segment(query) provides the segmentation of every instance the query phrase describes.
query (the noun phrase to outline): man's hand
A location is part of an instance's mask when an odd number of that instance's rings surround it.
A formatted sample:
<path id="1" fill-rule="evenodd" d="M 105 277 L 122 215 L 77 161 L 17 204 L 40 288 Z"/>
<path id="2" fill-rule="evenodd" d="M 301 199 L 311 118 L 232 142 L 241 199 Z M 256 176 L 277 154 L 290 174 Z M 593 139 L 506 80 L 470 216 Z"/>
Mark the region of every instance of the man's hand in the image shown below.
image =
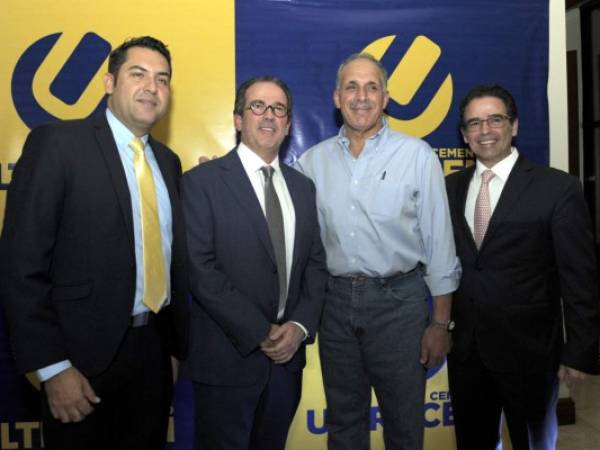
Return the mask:
<path id="1" fill-rule="evenodd" d="M 450 348 L 450 333 L 445 329 L 441 327 L 430 325 L 426 329 L 422 338 L 421 345 L 420 363 L 427 368 L 431 368 L 440 365 L 443 361 Z"/>
<path id="2" fill-rule="evenodd" d="M 574 387 L 576 384 L 580 383 L 587 378 L 588 374 L 572 368 L 562 365 L 561 365 L 558 372 L 558 377 L 560 381 L 565 383 L 570 388 Z"/>
<path id="3" fill-rule="evenodd" d="M 280 326 L 276 324 L 271 324 L 271 328 L 267 337 L 261 342 L 260 346 L 261 350 L 262 350 L 274 347 L 276 343 L 270 339 L 270 336 L 276 332 L 279 328 Z"/>
<path id="4" fill-rule="evenodd" d="M 80 422 L 94 410 L 92 404 L 98 404 L 101 400 L 96 395 L 89 382 L 76 368 L 71 367 L 45 381 L 44 386 L 51 412 L 53 417 L 63 423 L 76 422 Z"/>
<path id="5" fill-rule="evenodd" d="M 279 326 L 273 325 L 267 338 L 261 344 L 261 350 L 271 359 L 277 364 L 283 364 L 287 362 L 294 356 L 305 336 L 301 328 L 293 322 L 287 322 Z"/>

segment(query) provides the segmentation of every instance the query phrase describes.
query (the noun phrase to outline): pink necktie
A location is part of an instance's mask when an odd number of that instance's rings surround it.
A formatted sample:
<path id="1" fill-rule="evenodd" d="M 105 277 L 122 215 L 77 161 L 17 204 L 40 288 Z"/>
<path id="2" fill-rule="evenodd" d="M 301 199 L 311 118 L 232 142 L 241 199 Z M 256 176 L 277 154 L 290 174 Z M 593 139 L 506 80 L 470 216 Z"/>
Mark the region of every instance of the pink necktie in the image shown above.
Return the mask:
<path id="1" fill-rule="evenodd" d="M 491 216 L 491 208 L 489 192 L 489 182 L 495 175 L 493 171 L 486 169 L 481 175 L 481 184 L 475 205 L 474 228 L 474 239 L 478 249 L 480 247 L 488 227 Z"/>

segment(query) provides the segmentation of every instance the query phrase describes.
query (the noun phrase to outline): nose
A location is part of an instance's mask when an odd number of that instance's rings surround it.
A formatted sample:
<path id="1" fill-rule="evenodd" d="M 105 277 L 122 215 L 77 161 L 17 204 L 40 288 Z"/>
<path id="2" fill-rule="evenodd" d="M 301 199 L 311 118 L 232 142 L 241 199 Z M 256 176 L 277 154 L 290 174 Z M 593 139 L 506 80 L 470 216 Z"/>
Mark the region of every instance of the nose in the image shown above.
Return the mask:
<path id="1" fill-rule="evenodd" d="M 147 76 L 146 79 L 145 90 L 152 93 L 156 93 L 157 91 L 157 83 L 153 76 Z"/>
<path id="2" fill-rule="evenodd" d="M 357 90 L 357 99 L 362 100 L 366 99 L 368 95 L 368 90 L 367 92 L 368 87 L 366 86 L 363 87 Z"/>
<path id="3" fill-rule="evenodd" d="M 267 105 L 264 114 L 264 116 L 274 118 L 276 117 L 274 113 L 274 109 L 272 105 Z"/>

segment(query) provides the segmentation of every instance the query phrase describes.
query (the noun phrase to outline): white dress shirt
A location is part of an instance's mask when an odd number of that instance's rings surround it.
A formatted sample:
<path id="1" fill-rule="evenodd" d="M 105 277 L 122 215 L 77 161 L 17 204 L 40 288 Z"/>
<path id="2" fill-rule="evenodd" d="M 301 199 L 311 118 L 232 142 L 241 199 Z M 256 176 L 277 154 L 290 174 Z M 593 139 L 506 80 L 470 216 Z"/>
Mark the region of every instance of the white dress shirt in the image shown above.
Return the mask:
<path id="1" fill-rule="evenodd" d="M 491 212 L 493 214 L 503 189 L 512 169 L 518 158 L 519 154 L 516 148 L 512 147 L 509 155 L 494 165 L 491 169 L 495 175 L 488 183 Z M 474 229 L 475 204 L 481 184 L 481 176 L 484 171 L 489 169 L 477 159 L 474 173 L 469 185 L 465 207 L 465 217 L 472 234 Z"/>

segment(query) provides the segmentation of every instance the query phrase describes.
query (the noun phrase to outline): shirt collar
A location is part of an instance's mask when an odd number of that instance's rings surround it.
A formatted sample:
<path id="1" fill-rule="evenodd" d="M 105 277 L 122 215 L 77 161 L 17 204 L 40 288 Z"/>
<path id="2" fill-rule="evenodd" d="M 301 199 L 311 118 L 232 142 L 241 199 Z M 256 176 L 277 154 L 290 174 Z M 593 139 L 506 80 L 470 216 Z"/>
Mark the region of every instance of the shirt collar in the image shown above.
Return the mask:
<path id="1" fill-rule="evenodd" d="M 106 110 L 106 117 L 116 143 L 119 148 L 128 148 L 129 143 L 134 139 L 134 135 L 112 112 L 108 107 Z M 149 136 L 148 134 L 147 134 L 140 137 L 146 146 Z"/>
<path id="2" fill-rule="evenodd" d="M 505 183 L 511 171 L 518 158 L 519 154 L 516 147 L 511 147 L 511 153 L 502 160 L 497 163 L 490 169 L 494 172 L 495 176 L 502 180 Z M 479 178 L 483 172 L 489 169 L 478 160 L 476 162 L 476 174 Z"/>
<path id="3" fill-rule="evenodd" d="M 239 156 L 243 166 L 247 173 L 252 173 L 256 172 L 266 165 L 269 165 L 274 168 L 276 173 L 280 170 L 279 164 L 279 160 L 278 156 L 269 164 L 268 164 L 253 151 L 249 148 L 242 142 L 240 142 L 237 148 L 238 156 Z"/>
<path id="4" fill-rule="evenodd" d="M 373 148 L 378 148 L 381 140 L 383 140 L 388 133 L 388 124 L 386 119 L 382 117 L 382 127 L 378 131 L 378 132 L 366 140 L 365 149 L 368 147 Z M 343 124 L 338 133 L 337 138 L 338 141 L 345 150 L 349 151 L 349 140 L 346 135 L 346 128 Z"/>

